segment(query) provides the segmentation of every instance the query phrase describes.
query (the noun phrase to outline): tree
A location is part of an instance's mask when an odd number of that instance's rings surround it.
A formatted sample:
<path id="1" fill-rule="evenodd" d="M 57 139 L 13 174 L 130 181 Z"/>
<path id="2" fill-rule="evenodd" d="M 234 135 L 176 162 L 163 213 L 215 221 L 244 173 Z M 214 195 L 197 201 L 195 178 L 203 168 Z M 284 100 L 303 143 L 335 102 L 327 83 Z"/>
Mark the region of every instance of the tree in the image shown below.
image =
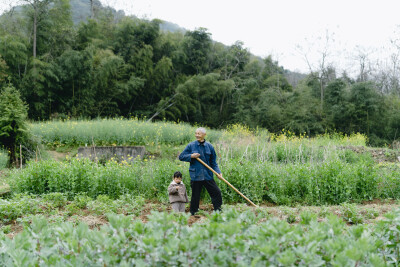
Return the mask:
<path id="1" fill-rule="evenodd" d="M 150 104 L 157 102 L 162 98 L 169 97 L 174 94 L 173 83 L 173 65 L 171 59 L 164 56 L 155 66 L 150 79 L 151 82 L 150 87 L 150 93 L 154 99 L 151 99 Z"/>
<path id="2" fill-rule="evenodd" d="M 15 36 L 7 35 L 0 38 L 0 53 L 5 61 L 9 69 L 9 73 L 12 79 L 13 84 L 16 84 L 22 80 L 22 77 L 25 72 L 27 68 L 27 58 L 28 60 L 27 52 L 27 48 L 25 44 Z"/>
<path id="3" fill-rule="evenodd" d="M 367 82 L 362 83 L 357 83 L 351 86 L 350 90 L 349 107 L 350 126 L 354 132 L 361 132 L 366 133 L 369 137 L 372 132 L 376 133 L 382 128 L 380 125 L 382 121 L 382 117 L 380 113 L 383 106 L 382 98 L 375 90 L 373 83 Z"/>
<path id="4" fill-rule="evenodd" d="M 294 93 L 290 97 L 287 101 L 286 109 L 284 110 L 286 119 L 286 123 L 284 128 L 288 129 L 298 134 L 303 133 L 307 133 L 309 136 L 323 133 L 325 130 L 323 126 L 322 121 L 320 107 L 321 107 L 318 103 L 318 98 L 312 97 L 312 88 L 301 82 L 298 87 Z"/>
<path id="5" fill-rule="evenodd" d="M 74 34 L 73 23 L 71 15 L 71 10 L 69 0 L 52 0 L 52 4 L 50 9 L 48 10 L 45 19 L 44 17 L 39 25 L 38 23 L 37 46 L 37 51 L 38 55 L 50 54 L 53 58 L 60 56 L 65 50 L 71 47 L 73 39 Z"/>
<path id="6" fill-rule="evenodd" d="M 221 67 L 220 70 L 222 79 L 226 80 L 230 79 L 234 76 L 243 73 L 244 68 L 249 61 L 250 57 L 250 53 L 247 49 L 243 48 L 243 42 L 238 41 L 231 46 L 226 49 L 225 50 L 220 61 L 223 61 L 220 63 Z"/>
<path id="7" fill-rule="evenodd" d="M 207 29 L 203 28 L 199 28 L 194 31 L 190 31 L 186 32 L 185 37 L 183 43 L 183 51 L 186 57 L 185 63 L 185 67 L 182 71 L 188 75 L 201 74 L 206 74 L 209 70 L 209 56 L 212 43 L 211 34 L 207 32 Z"/>
<path id="8" fill-rule="evenodd" d="M 261 75 L 262 79 L 262 87 L 265 88 L 279 88 L 280 90 L 287 91 L 292 91 L 292 87 L 287 80 L 285 76 L 285 71 L 283 67 L 278 65 L 278 61 L 274 61 L 271 55 L 270 55 L 263 60 L 264 66 Z"/>
<path id="9" fill-rule="evenodd" d="M 159 35 L 159 28 L 160 20 L 154 20 L 150 22 L 129 18 L 125 18 L 122 22 L 117 25 L 116 30 L 114 44 L 114 53 L 120 55 L 124 59 L 126 63 L 134 63 L 134 55 L 140 50 L 146 47 L 153 47 Z"/>
<path id="10" fill-rule="evenodd" d="M 344 79 L 336 79 L 328 84 L 326 88 L 326 105 L 324 106 L 325 112 L 327 115 L 327 119 L 326 123 L 331 130 L 338 130 L 341 132 L 347 132 L 347 126 L 348 122 L 347 113 L 347 106 L 348 106 L 346 90 L 347 85 Z"/>
<path id="11" fill-rule="evenodd" d="M 359 73 L 357 79 L 358 82 L 364 82 L 368 81 L 370 73 L 372 72 L 372 69 L 371 64 L 369 60 L 369 55 L 373 52 L 368 51 L 367 49 L 363 47 L 357 46 L 356 49 L 357 54 L 354 58 L 358 61 L 359 65 Z"/>
<path id="12" fill-rule="evenodd" d="M 93 45 L 98 46 L 103 43 L 103 35 L 102 37 L 100 26 L 98 22 L 94 20 L 89 20 L 85 23 L 81 23 L 78 28 L 77 30 L 77 34 L 75 44 L 75 48 L 79 50 L 83 50 L 90 45 Z"/>
<path id="13" fill-rule="evenodd" d="M 323 111 L 324 96 L 324 92 L 326 85 L 332 79 L 336 79 L 335 75 L 332 75 L 335 71 L 333 64 L 329 62 L 331 55 L 331 46 L 334 42 L 333 34 L 330 34 L 327 29 L 324 36 L 320 36 L 311 41 L 307 40 L 308 42 L 307 46 L 309 50 L 307 50 L 299 44 L 297 47 L 298 52 L 302 55 L 309 69 L 311 75 L 315 76 L 318 81 L 320 94 L 320 104 L 321 106 L 320 111 Z M 316 51 L 317 55 L 316 56 L 320 58 L 317 60 L 317 64 L 312 64 L 311 59 Z"/>
<path id="14" fill-rule="evenodd" d="M 391 95 L 390 97 L 386 97 L 385 102 L 385 104 L 387 112 L 387 120 L 385 120 L 385 124 L 386 126 L 384 132 L 384 136 L 387 141 L 388 139 L 388 143 L 394 143 L 395 140 L 399 141 L 400 139 L 400 111 L 399 113 L 400 107 L 400 98 L 395 95 Z"/>
<path id="15" fill-rule="evenodd" d="M 91 12 L 90 19 L 94 19 L 94 5 L 93 0 L 90 0 L 90 6 Z"/>
<path id="16" fill-rule="evenodd" d="M 22 0 L 25 2 L 31 7 L 32 15 L 31 13 L 32 19 L 32 28 L 33 34 L 32 32 L 33 45 L 32 49 L 33 53 L 33 57 L 36 58 L 37 48 L 37 33 L 38 25 L 42 19 L 44 14 L 48 11 L 48 7 L 52 0 Z"/>
<path id="17" fill-rule="evenodd" d="M 180 110 L 180 115 L 178 118 L 192 123 L 196 122 L 208 125 L 212 127 L 217 127 L 227 123 L 232 115 L 230 111 L 231 106 L 232 106 L 229 100 L 224 100 L 226 96 L 230 95 L 234 85 L 232 80 L 223 81 L 219 80 L 219 75 L 214 73 L 210 73 L 206 75 L 198 75 L 193 77 L 177 87 L 176 107 Z"/>
<path id="18" fill-rule="evenodd" d="M 0 53 L 0 86 L 2 82 L 4 82 L 8 75 L 7 72 L 8 74 L 8 67 L 6 63 L 2 57 Z M 1 85 L 0 87 L 1 89 Z"/>
<path id="19" fill-rule="evenodd" d="M 31 58 L 31 67 L 25 76 L 23 80 L 21 92 L 24 98 L 25 99 L 29 100 L 30 116 L 34 118 L 48 119 L 53 112 L 54 105 L 54 101 L 57 96 L 56 92 L 60 88 L 58 83 L 59 79 L 57 75 L 55 65 L 47 62 L 38 58 Z"/>
<path id="20" fill-rule="evenodd" d="M 376 71 L 373 76 L 373 81 L 375 81 L 377 85 L 378 89 L 381 94 L 391 94 L 393 93 L 399 95 L 400 97 L 400 46 L 397 52 L 391 54 L 390 60 L 381 60 L 376 63 Z"/>
<path id="21" fill-rule="evenodd" d="M 9 159 L 9 166 L 17 162 L 17 158 L 16 154 L 18 145 L 25 142 L 27 139 L 27 128 L 26 124 L 27 114 L 27 106 L 21 99 L 19 91 L 9 84 L 8 86 L 4 88 L 0 95 L 0 144 L 8 151 Z"/>
<path id="22" fill-rule="evenodd" d="M 163 58 L 163 57 L 167 57 L 172 59 L 174 62 L 173 58 L 179 50 L 179 46 L 184 37 L 183 33 L 179 32 L 164 32 L 158 36 L 153 46 L 153 51 L 154 55 L 153 57 L 155 62 L 157 62 Z"/>
<path id="23" fill-rule="evenodd" d="M 90 75 L 92 67 L 92 54 L 88 50 L 81 51 L 71 50 L 67 50 L 59 57 L 58 57 L 56 62 L 57 66 L 57 75 L 60 79 L 61 90 L 57 94 L 59 100 L 57 104 L 58 109 L 57 112 L 66 113 L 70 112 L 72 116 L 76 116 L 79 111 L 79 115 L 85 116 L 89 115 L 83 112 L 90 106 L 87 96 L 91 94 L 85 93 Z M 92 90 L 86 90 L 87 92 Z"/>
<path id="24" fill-rule="evenodd" d="M 93 64 L 92 89 L 95 93 L 95 108 L 96 116 L 105 116 L 118 114 L 120 111 L 118 107 L 118 100 L 122 101 L 126 101 L 130 95 L 129 91 L 123 90 L 127 88 L 121 84 L 122 77 L 125 73 L 125 65 L 122 57 L 116 55 L 110 50 L 97 50 L 93 58 Z"/>

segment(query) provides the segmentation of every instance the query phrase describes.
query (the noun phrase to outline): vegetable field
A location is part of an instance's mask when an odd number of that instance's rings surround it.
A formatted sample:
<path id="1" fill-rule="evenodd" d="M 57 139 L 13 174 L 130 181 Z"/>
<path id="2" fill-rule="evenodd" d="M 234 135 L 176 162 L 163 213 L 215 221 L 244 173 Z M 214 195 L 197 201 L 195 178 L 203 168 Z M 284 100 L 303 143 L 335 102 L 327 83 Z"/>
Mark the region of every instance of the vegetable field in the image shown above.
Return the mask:
<path id="1" fill-rule="evenodd" d="M 206 138 L 212 142 L 217 152 L 219 165 L 225 178 L 260 208 L 249 208 L 242 198 L 221 181 L 217 181 L 222 192 L 224 205 L 222 213 L 213 213 L 208 195 L 203 193 L 200 213 L 194 217 L 187 214 L 176 214 L 171 211 L 168 202 L 167 188 L 175 171 L 181 171 L 190 196 L 188 164 L 178 160 L 177 155 L 193 137 L 195 126 L 163 122 L 151 123 L 135 119 L 33 123 L 29 128 L 43 144 L 42 150 L 56 150 L 69 151 L 69 155 L 61 160 L 34 158 L 21 169 L 4 170 L 0 179 L 11 191 L 0 199 L 0 264 L 8 266 L 47 265 L 100 266 L 164 266 L 243 265 L 262 266 L 270 265 L 279 266 L 386 266 L 399 264 L 398 232 L 400 219 L 400 164 L 393 159 L 398 151 L 380 148 L 380 155 L 386 156 L 386 161 L 378 160 L 367 146 L 365 136 L 358 134 L 349 136 L 334 134 L 309 138 L 305 135 L 297 136 L 287 131 L 274 135 L 262 130 L 251 130 L 240 125 L 233 125 L 222 131 L 210 131 Z M 88 146 L 111 145 L 145 145 L 148 152 L 143 159 L 137 159 L 133 162 L 113 158 L 105 163 L 76 158 L 74 152 L 78 146 Z"/>
<path id="2" fill-rule="evenodd" d="M 152 212 L 145 223 L 130 216 L 107 214 L 108 223 L 97 229 L 91 229 L 84 223 L 65 222 L 49 224 L 45 218 L 40 216 L 33 217 L 29 227 L 11 240 L 4 236 L 0 238 L 2 246 L 0 262 L 3 266 L 16 265 L 20 266 L 35 265 L 45 266 L 62 265 L 85 266 L 215 266 L 266 266 L 270 265 L 281 266 L 377 266 L 396 265 L 399 260 L 398 252 L 399 246 L 397 241 L 400 213 L 394 213 L 375 225 L 360 225 L 349 227 L 337 216 L 328 216 L 324 222 L 318 222 L 304 213 L 299 224 L 292 224 L 275 219 L 266 219 L 263 213 L 226 208 L 223 213 L 207 215 L 205 222 L 188 226 L 188 215 Z"/>

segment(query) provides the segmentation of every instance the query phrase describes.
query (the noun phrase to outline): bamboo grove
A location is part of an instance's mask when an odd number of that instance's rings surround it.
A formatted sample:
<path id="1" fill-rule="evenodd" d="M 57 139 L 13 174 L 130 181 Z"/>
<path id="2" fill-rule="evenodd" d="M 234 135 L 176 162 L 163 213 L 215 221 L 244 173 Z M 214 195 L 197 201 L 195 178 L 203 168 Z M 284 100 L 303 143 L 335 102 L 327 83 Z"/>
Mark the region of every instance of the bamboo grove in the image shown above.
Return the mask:
<path id="1" fill-rule="evenodd" d="M 159 20 L 147 20 L 125 15 L 94 1 L 91 8 L 89 1 L 49 0 L 31 1 L 25 0 L 23 5 L 4 13 L 0 18 L 0 89 L 11 85 L 17 89 L 28 106 L 28 118 L 35 120 L 46 120 L 56 118 L 138 117 L 153 120 L 181 121 L 218 128 L 237 123 L 253 128 L 260 127 L 276 133 L 284 129 L 300 134 L 305 133 L 310 136 L 327 132 L 339 132 L 348 134 L 359 132 L 367 135 L 371 145 L 389 145 L 399 138 L 400 118 L 399 77 L 386 75 L 351 78 L 345 73 L 339 75 L 332 66 L 304 75 L 288 71 L 270 56 L 263 58 L 252 55 L 240 40 L 229 46 L 213 41 L 210 32 L 204 28 L 188 31 Z"/>

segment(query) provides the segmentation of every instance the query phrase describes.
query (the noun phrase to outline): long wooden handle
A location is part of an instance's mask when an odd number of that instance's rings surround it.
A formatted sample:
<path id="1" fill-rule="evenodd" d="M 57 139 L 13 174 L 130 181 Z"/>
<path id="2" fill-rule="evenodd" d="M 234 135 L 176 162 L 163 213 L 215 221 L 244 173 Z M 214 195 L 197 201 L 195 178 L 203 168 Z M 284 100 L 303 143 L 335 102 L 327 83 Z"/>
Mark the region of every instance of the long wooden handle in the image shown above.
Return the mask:
<path id="1" fill-rule="evenodd" d="M 214 173 L 218 178 L 224 182 L 234 190 L 241 196 L 251 204 L 252 206 L 257 207 L 259 207 L 255 204 L 249 199 L 245 196 L 232 185 L 225 179 L 219 174 L 215 171 L 208 165 L 203 161 L 199 158 L 196 158 L 197 160 Z"/>

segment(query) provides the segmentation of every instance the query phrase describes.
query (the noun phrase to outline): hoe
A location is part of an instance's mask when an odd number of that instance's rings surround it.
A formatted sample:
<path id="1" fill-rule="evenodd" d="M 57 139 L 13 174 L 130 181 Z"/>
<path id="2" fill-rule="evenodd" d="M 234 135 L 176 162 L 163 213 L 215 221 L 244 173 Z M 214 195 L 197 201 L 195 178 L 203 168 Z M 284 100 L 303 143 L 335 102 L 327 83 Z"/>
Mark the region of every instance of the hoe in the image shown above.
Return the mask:
<path id="1" fill-rule="evenodd" d="M 245 196 L 232 185 L 225 179 L 215 171 L 203 161 L 199 158 L 196 158 L 197 160 L 207 168 L 213 172 L 218 178 L 224 182 L 229 186 L 241 196 L 251 204 L 252 206 L 257 207 L 259 207 L 255 204 Z"/>

